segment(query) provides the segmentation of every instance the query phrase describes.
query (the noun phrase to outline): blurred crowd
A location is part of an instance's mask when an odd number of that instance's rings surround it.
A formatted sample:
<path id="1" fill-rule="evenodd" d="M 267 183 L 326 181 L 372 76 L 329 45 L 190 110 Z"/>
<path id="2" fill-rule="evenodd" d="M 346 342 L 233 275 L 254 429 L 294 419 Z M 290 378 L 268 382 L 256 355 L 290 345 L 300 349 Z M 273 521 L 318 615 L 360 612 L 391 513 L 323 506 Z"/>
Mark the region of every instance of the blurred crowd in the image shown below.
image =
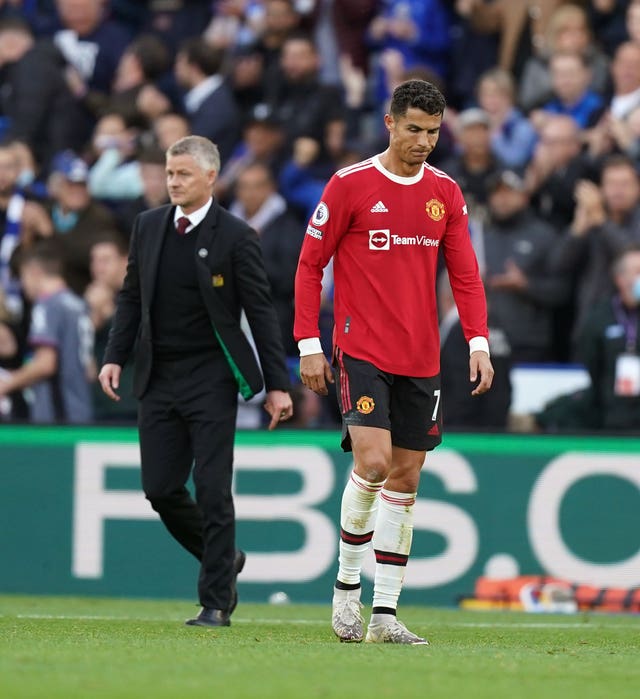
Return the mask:
<path id="1" fill-rule="evenodd" d="M 438 84 L 449 101 L 440 140 L 429 162 L 457 180 L 467 201 L 471 234 L 485 282 L 490 312 L 491 346 L 499 380 L 485 401 L 470 402 L 464 343 L 447 278 L 440 279 L 445 422 L 467 428 L 509 426 L 510 369 L 514 364 L 583 363 L 591 377 L 591 388 L 563 398 L 531 418 L 530 429 L 634 430 L 640 425 L 640 368 L 637 311 L 640 295 L 640 0 L 252 0 L 0 0 L 0 421 L 133 421 L 136 408 L 126 389 L 117 405 L 102 399 L 94 380 L 126 268 L 128 237 L 136 214 L 167 202 L 163 151 L 180 137 L 197 133 L 217 143 L 223 163 L 216 185 L 215 197 L 258 231 L 294 381 L 295 424 L 305 427 L 334 426 L 340 420 L 329 401 L 321 401 L 296 382 L 296 348 L 292 336 L 294 275 L 306 222 L 333 171 L 385 149 L 387 140 L 382 119 L 391 92 L 401 80 L 420 77 Z M 330 269 L 323 283 L 323 347 L 330 347 L 332 287 Z M 242 425 L 261 425 L 259 403 L 242 409 Z"/>

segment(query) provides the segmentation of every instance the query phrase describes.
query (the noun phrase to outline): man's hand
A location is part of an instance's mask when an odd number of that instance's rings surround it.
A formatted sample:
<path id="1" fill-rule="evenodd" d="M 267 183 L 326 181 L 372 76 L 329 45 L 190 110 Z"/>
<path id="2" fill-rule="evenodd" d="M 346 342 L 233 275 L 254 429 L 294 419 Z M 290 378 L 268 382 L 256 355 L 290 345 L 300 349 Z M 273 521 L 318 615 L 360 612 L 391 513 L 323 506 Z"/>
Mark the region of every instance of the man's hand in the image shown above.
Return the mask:
<path id="1" fill-rule="evenodd" d="M 317 353 L 304 356 L 300 358 L 300 374 L 302 382 L 306 387 L 321 395 L 328 395 L 327 382 L 334 383 L 331 367 L 323 353 Z"/>
<path id="2" fill-rule="evenodd" d="M 267 429 L 272 430 L 277 426 L 278 422 L 284 421 L 290 418 L 293 414 L 293 407 L 291 398 L 288 392 L 277 390 L 272 390 L 267 393 L 264 407 L 271 417 L 271 421 Z"/>
<path id="3" fill-rule="evenodd" d="M 490 288 L 494 289 L 512 291 L 522 291 L 526 289 L 528 285 L 528 281 L 527 277 L 514 261 L 510 259 L 505 262 L 505 268 L 504 273 L 492 275 L 488 280 L 488 284 Z"/>
<path id="4" fill-rule="evenodd" d="M 115 401 L 119 401 L 121 397 L 116 394 L 114 389 L 118 389 L 122 367 L 116 364 L 105 364 L 102 368 L 98 376 L 99 382 L 104 393 L 111 399 Z"/>
<path id="5" fill-rule="evenodd" d="M 486 352 L 481 350 L 471 353 L 469 362 L 470 370 L 470 380 L 473 384 L 480 376 L 480 382 L 476 388 L 472 390 L 471 395 L 480 395 L 486 392 L 491 388 L 494 372 L 489 356 Z"/>

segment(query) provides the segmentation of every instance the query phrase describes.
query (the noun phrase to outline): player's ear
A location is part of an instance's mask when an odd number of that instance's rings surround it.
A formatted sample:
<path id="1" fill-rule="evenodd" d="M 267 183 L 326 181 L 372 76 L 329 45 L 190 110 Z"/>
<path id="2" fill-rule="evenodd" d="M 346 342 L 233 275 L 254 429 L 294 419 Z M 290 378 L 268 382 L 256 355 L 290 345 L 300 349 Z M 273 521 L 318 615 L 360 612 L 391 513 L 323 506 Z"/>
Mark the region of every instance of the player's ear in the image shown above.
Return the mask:
<path id="1" fill-rule="evenodd" d="M 394 126 L 394 119 L 392 115 L 388 113 L 387 112 L 384 116 L 384 120 L 385 126 L 390 133 L 393 130 Z"/>

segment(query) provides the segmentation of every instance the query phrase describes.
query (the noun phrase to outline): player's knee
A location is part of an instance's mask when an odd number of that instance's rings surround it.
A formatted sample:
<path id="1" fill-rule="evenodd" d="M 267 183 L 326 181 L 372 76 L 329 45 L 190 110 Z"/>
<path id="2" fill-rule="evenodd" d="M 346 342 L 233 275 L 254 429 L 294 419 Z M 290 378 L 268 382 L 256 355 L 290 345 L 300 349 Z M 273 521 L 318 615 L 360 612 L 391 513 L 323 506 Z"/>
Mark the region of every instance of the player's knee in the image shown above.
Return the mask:
<path id="1" fill-rule="evenodd" d="M 389 474 L 390 468 L 390 462 L 380 455 L 373 455 L 359 460 L 355 468 L 357 475 L 364 479 L 370 483 L 378 483 L 384 481 Z"/>

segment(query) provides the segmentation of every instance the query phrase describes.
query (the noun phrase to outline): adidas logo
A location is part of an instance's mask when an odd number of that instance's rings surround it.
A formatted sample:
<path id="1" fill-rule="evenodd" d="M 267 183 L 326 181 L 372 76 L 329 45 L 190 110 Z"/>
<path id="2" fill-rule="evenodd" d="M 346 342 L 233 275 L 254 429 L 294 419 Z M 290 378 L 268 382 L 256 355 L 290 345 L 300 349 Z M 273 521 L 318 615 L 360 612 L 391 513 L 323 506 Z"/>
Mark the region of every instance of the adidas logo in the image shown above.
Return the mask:
<path id="1" fill-rule="evenodd" d="M 382 201 L 379 201 L 369 210 L 373 213 L 379 213 L 388 212 L 388 208 L 386 207 Z"/>

